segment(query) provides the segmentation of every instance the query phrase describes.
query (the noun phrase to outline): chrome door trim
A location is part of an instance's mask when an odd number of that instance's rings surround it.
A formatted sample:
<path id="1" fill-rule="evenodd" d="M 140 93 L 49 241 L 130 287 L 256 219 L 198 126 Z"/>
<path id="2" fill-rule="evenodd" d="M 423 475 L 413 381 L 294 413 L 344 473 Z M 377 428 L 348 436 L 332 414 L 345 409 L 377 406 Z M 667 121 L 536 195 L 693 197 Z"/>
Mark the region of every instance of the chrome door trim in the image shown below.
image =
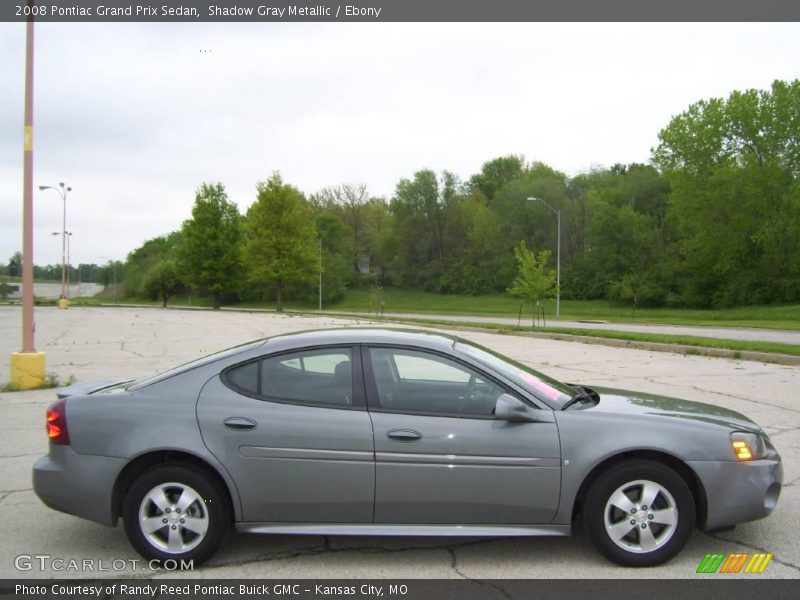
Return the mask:
<path id="1" fill-rule="evenodd" d="M 496 456 L 484 456 L 441 454 L 404 453 L 386 452 L 376 452 L 376 461 L 380 463 L 398 463 L 454 465 L 532 467 L 556 468 L 560 467 L 560 458 L 543 458 Z"/>
<path id="2" fill-rule="evenodd" d="M 251 446 L 239 446 L 239 454 L 246 458 L 302 459 L 309 460 L 334 460 L 341 461 L 370 462 L 374 460 L 374 453 L 365 451 L 353 451 L 273 447 Z"/>

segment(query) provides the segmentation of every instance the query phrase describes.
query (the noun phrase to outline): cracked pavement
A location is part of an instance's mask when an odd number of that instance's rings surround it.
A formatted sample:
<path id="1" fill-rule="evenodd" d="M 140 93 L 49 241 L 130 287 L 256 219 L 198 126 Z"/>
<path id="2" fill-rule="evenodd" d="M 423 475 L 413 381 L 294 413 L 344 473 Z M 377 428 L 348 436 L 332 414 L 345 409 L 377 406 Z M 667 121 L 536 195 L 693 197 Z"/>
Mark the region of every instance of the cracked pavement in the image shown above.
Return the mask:
<path id="1" fill-rule="evenodd" d="M 55 398 L 53 390 L 0 394 L 0 577 L 127 577 L 416 578 L 492 579 L 497 578 L 696 578 L 695 569 L 706 552 L 771 552 L 776 556 L 762 577 L 800 578 L 800 398 L 800 367 L 779 365 L 472 332 L 462 335 L 566 381 L 640 390 L 726 406 L 750 416 L 766 429 L 784 459 L 785 483 L 776 511 L 768 519 L 740 525 L 735 530 L 709 535 L 696 531 L 681 554 L 666 565 L 645 570 L 621 568 L 608 562 L 595 551 L 584 533 L 570 538 L 485 538 L 250 535 L 232 534 L 220 552 L 197 572 L 179 573 L 151 572 L 129 545 L 121 527 L 109 528 L 50 510 L 37 499 L 30 487 L 31 465 L 47 451 L 43 411 Z M 277 333 L 323 327 L 362 325 L 369 322 L 256 313 L 135 308 L 36 308 L 37 349 L 46 352 L 47 368 L 64 380 L 73 375 L 79 381 L 150 374 L 238 343 Z M 16 570 L 13 559 L 20 554 L 44 554 L 67 560 L 102 559 L 108 568 L 112 560 L 124 561 L 124 569 L 99 572 Z M 21 315 L 18 306 L 0 306 L 0 348 L 6 357 L 19 349 Z M 509 597 L 502 585 L 485 582 L 487 596 Z M 8 381 L 8 359 L 0 361 L 0 381 Z"/>

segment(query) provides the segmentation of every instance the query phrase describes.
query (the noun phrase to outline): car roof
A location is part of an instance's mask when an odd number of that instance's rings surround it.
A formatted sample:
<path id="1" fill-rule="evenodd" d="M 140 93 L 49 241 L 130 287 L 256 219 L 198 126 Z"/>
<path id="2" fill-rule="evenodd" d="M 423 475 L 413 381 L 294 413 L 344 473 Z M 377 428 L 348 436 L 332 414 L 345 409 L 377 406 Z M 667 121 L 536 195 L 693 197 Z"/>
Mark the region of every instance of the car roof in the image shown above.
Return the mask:
<path id="1" fill-rule="evenodd" d="M 397 328 L 351 327 L 347 328 L 321 329 L 283 334 L 271 337 L 266 340 L 265 347 L 280 346 L 287 348 L 315 345 L 339 344 L 343 343 L 350 344 L 391 344 L 410 345 L 441 350 L 451 350 L 455 342 L 459 341 L 458 337 L 431 331 Z"/>

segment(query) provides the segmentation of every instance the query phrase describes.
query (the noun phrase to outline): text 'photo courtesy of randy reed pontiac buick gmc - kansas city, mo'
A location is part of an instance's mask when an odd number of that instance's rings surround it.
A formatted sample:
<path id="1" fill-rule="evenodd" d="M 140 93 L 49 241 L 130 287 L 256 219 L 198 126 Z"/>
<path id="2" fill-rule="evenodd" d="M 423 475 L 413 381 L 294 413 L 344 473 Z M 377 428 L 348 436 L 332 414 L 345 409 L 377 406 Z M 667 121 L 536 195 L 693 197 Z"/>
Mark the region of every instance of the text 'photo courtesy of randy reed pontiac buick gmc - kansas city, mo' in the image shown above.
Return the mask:
<path id="1" fill-rule="evenodd" d="M 121 518 L 134 549 L 148 559 L 193 559 L 196 565 L 214 555 L 232 527 L 241 532 L 270 534 L 499 536 L 568 535 L 581 522 L 599 551 L 615 563 L 632 566 L 659 565 L 679 553 L 696 525 L 707 532 L 768 516 L 777 504 L 783 476 L 780 458 L 763 429 L 742 414 L 721 407 L 643 393 L 596 387 L 589 382 L 564 384 L 492 351 L 455 337 L 422 331 L 350 328 L 286 334 L 250 343 L 199 359 L 148 379 L 94 382 L 61 389 L 46 417 L 50 453 L 34 464 L 34 491 L 49 507 L 111 526 Z"/>

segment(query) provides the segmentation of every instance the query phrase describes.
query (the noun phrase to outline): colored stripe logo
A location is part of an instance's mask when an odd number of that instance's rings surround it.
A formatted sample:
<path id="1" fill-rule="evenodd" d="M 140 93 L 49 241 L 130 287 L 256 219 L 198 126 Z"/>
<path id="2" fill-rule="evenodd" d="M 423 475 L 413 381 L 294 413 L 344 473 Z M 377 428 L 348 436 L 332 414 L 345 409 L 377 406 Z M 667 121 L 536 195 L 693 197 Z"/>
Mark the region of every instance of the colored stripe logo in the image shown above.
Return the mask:
<path id="1" fill-rule="evenodd" d="M 697 573 L 710 574 L 714 573 L 719 574 L 760 574 L 764 572 L 774 555 L 770 553 L 757 553 L 753 554 L 747 553 L 707 553 L 699 565 L 696 571 Z"/>

